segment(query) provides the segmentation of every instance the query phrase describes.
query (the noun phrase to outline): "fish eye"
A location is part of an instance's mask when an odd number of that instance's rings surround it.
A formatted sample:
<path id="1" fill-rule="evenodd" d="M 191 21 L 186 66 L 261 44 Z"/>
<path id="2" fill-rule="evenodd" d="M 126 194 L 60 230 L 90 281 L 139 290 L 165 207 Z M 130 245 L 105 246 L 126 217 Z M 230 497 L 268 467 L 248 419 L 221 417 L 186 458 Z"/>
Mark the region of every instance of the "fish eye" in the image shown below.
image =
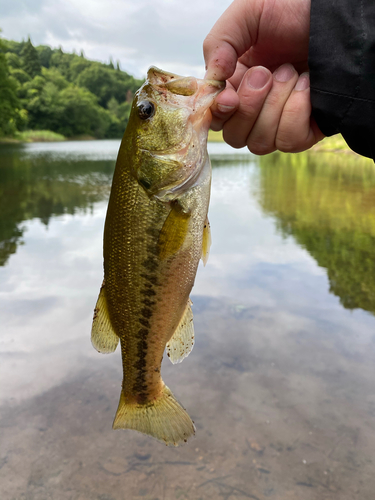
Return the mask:
<path id="1" fill-rule="evenodd" d="M 148 101 L 141 101 L 138 105 L 138 113 L 139 117 L 143 120 L 145 120 L 153 116 L 155 112 L 155 106 L 152 102 Z"/>

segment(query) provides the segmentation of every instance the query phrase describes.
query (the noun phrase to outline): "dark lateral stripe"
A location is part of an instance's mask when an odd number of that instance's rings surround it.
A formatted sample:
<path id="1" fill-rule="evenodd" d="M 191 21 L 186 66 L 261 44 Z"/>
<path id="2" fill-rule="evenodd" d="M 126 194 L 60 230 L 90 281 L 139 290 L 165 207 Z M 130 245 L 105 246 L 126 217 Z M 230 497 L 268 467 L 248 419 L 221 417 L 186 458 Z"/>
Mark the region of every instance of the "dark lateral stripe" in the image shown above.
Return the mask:
<path id="1" fill-rule="evenodd" d="M 159 252 L 159 249 L 157 245 L 149 245 L 147 248 L 147 252 L 150 254 L 155 255 L 153 256 L 158 256 Z"/>
<path id="2" fill-rule="evenodd" d="M 132 366 L 137 370 L 137 374 L 135 382 L 133 386 L 133 391 L 137 396 L 138 402 L 142 403 L 146 402 L 147 398 L 147 386 L 145 377 L 146 371 L 146 358 L 148 346 L 147 341 L 149 330 L 146 328 L 141 328 L 138 332 L 139 339 L 137 343 L 137 360 Z"/>
<path id="3" fill-rule="evenodd" d="M 150 283 L 153 285 L 158 286 L 158 281 L 156 275 L 150 274 L 141 273 L 140 276 L 144 278 Z M 148 283 L 144 285 L 146 286 L 150 286 Z"/>
<path id="4" fill-rule="evenodd" d="M 142 301 L 145 306 L 149 306 L 150 307 L 156 304 L 156 301 L 152 301 L 147 298 L 146 298 Z"/>
<path id="5" fill-rule="evenodd" d="M 154 257 L 150 256 L 146 259 L 146 260 L 142 262 L 142 266 L 146 268 L 151 273 L 157 270 L 158 266 L 158 262 Z"/>
<path id="6" fill-rule="evenodd" d="M 150 320 L 153 314 L 153 309 L 156 304 L 156 300 L 152 300 L 156 294 L 153 288 L 159 285 L 156 273 L 159 266 L 157 241 L 159 236 L 159 231 L 154 227 L 150 227 L 146 229 L 146 234 L 151 237 L 147 246 L 147 257 L 142 263 L 143 271 L 139 276 L 144 279 L 141 293 L 144 297 L 142 301 L 144 306 L 139 312 L 139 316 L 138 321 L 141 327 L 138 332 L 138 338 L 136 346 L 136 355 L 137 359 L 133 366 L 137 371 L 133 388 L 133 392 L 137 397 L 139 403 L 147 402 L 146 364 L 146 359 L 148 347 L 148 338 L 151 325 Z"/>
<path id="7" fill-rule="evenodd" d="M 152 309 L 148 308 L 149 307 L 144 307 L 141 311 L 142 316 L 145 318 L 149 319 L 151 318 L 153 313 Z"/>
<path id="8" fill-rule="evenodd" d="M 147 319 L 141 318 L 138 319 L 138 320 L 140 324 L 146 327 L 146 328 L 150 328 L 150 323 Z"/>

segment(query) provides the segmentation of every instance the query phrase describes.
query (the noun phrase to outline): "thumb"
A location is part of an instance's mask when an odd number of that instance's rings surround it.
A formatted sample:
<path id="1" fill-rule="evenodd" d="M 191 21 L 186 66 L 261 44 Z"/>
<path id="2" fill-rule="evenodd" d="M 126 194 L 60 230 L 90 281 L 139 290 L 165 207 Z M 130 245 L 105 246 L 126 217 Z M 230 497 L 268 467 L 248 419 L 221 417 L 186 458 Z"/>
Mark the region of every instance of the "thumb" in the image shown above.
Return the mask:
<path id="1" fill-rule="evenodd" d="M 232 76 L 235 70 L 237 61 L 252 45 L 255 39 L 259 22 L 261 12 L 260 3 L 256 0 L 251 2 L 244 0 L 235 0 L 217 21 L 203 43 L 203 49 L 207 72 L 205 77 L 209 79 L 226 80 Z"/>

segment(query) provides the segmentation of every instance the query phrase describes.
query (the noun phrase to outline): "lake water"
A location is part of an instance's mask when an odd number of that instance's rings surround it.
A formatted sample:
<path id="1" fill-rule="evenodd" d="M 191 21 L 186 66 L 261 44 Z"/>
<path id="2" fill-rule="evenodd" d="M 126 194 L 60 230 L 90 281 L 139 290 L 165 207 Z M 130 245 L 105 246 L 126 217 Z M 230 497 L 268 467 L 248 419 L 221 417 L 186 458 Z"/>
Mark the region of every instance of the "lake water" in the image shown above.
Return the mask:
<path id="1" fill-rule="evenodd" d="M 163 378 L 196 422 L 196 437 L 180 448 L 169 448 L 137 432 L 111 430 L 120 392 L 122 374 L 120 354 L 100 355 L 90 344 L 92 315 L 102 278 L 102 234 L 107 201 L 119 140 L 2 146 L 0 154 L 0 500 L 204 500 L 209 499 L 302 500 L 374 500 L 375 483 L 375 166 L 334 154 L 272 155 L 260 159 L 243 150 L 236 151 L 223 144 L 208 144 L 213 164 L 212 196 L 209 215 L 213 241 L 207 267 L 200 265 L 192 295 L 196 337 L 195 349 L 182 364 L 174 366 L 165 358 L 162 365 Z"/>

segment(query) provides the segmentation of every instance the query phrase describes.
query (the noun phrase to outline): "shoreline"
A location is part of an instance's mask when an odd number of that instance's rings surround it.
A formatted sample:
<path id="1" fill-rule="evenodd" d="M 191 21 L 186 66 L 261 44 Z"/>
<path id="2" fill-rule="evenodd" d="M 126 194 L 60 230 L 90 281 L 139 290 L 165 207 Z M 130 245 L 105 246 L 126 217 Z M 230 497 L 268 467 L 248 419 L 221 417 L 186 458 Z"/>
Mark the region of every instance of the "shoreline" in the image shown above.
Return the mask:
<path id="1" fill-rule="evenodd" d="M 0 137 L 0 145 L 15 144 L 20 144 L 48 142 L 80 141 L 88 141 L 101 140 L 87 134 L 83 134 L 78 136 L 66 137 L 60 134 L 46 130 L 38 131 L 40 130 L 30 130 L 32 131 L 19 132 L 16 136 L 10 137 Z"/>
<path id="2" fill-rule="evenodd" d="M 71 137 L 67 137 L 48 130 L 29 130 L 31 131 L 20 132 L 14 137 L 0 137 L 0 145 L 15 145 L 32 143 L 51 142 L 78 141 L 94 141 L 107 140 L 105 139 L 100 139 L 87 134 Z M 306 153 L 312 152 L 317 153 L 330 153 L 347 154 L 360 157 L 360 156 L 349 148 L 341 135 L 336 135 L 334 136 L 325 138 L 310 149 L 305 152 Z M 222 131 L 215 131 L 209 130 L 208 135 L 208 142 L 224 142 Z M 110 138 L 116 140 L 121 140 L 121 137 L 117 138 Z"/>

